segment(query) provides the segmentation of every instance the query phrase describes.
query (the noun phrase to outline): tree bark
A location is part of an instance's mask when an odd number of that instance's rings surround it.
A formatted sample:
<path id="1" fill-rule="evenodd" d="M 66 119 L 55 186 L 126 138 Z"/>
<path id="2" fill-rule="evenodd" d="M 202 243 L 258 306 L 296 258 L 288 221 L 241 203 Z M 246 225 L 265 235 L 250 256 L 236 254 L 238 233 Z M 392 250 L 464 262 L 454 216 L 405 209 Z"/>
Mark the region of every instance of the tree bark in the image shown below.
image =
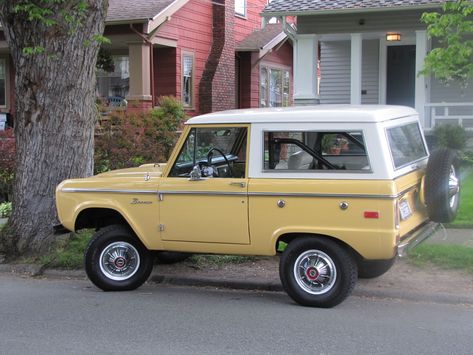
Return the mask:
<path id="1" fill-rule="evenodd" d="M 93 172 L 94 127 L 97 117 L 95 102 L 95 72 L 96 60 L 100 44 L 93 39 L 102 34 L 109 0 L 28 1 L 51 10 L 51 18 L 56 22 L 50 26 L 43 20 L 31 19 L 15 6 L 24 4 L 26 0 L 0 0 L 0 18 L 15 68 L 16 114 L 14 118 L 17 156 L 13 198 L 13 210 L 6 229 L 2 233 L 3 248 L 9 257 L 25 253 L 34 254 L 48 248 L 54 239 L 52 227 L 57 221 L 55 205 L 55 187 L 65 178 L 90 176 Z M 25 48 L 39 47 L 44 52 L 25 55 Z M 85 10 L 80 10 L 79 3 L 86 4 Z"/>

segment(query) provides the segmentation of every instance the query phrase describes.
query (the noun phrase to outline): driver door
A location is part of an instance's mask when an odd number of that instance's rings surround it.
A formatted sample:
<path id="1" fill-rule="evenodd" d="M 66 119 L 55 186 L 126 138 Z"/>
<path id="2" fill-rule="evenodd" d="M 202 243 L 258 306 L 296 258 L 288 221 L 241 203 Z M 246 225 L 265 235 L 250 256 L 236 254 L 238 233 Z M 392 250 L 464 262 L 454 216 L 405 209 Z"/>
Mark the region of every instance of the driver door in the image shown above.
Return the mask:
<path id="1" fill-rule="evenodd" d="M 159 188 L 160 206 L 160 221 L 161 237 L 163 241 L 169 241 L 232 244 L 249 244 L 248 215 L 247 143 L 248 135 L 248 125 L 219 125 L 214 127 L 198 126 L 189 129 L 186 139 L 167 176 L 163 178 Z M 190 179 L 191 172 L 197 166 L 202 177 Z"/>

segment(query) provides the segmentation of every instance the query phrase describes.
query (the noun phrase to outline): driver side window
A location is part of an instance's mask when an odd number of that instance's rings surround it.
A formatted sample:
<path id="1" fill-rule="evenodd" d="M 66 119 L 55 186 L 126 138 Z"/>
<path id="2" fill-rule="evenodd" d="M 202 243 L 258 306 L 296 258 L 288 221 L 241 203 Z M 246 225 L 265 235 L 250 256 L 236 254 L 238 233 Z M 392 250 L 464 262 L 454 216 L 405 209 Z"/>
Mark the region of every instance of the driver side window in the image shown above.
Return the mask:
<path id="1" fill-rule="evenodd" d="M 191 129 L 170 173 L 169 177 L 189 177 L 192 170 L 197 165 L 203 177 L 232 178 L 244 178 L 246 173 L 246 151 L 247 127 L 220 127 L 206 128 L 196 127 Z"/>

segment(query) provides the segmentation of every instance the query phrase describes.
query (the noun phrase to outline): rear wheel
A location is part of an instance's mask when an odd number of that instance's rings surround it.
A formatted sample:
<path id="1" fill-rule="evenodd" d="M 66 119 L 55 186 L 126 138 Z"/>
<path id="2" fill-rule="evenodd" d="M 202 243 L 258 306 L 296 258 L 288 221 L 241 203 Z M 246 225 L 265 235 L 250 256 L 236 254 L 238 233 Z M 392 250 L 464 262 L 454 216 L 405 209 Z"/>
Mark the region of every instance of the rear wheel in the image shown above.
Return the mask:
<path id="1" fill-rule="evenodd" d="M 98 287 L 105 291 L 113 291 L 132 290 L 137 288 L 145 282 L 151 273 L 153 265 L 152 261 L 152 257 L 150 253 L 127 227 L 120 225 L 112 225 L 100 229 L 93 237 L 89 243 L 85 252 L 85 267 L 87 275 L 92 282 Z"/>
<path id="2" fill-rule="evenodd" d="M 287 246 L 280 259 L 280 276 L 283 287 L 290 297 L 299 304 L 306 306 L 323 307 L 327 308 L 335 306 L 349 296 L 355 285 L 357 278 L 357 267 L 353 256 L 344 248 L 333 241 L 318 237 L 305 237 L 293 241 Z"/>

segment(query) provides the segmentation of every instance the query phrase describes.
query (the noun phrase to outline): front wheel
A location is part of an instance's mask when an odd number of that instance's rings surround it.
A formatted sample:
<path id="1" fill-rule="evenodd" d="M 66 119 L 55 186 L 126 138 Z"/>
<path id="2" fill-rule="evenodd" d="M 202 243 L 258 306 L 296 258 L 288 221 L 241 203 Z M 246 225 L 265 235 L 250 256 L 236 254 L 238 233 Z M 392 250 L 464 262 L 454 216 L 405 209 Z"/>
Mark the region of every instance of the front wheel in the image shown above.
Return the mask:
<path id="1" fill-rule="evenodd" d="M 117 291 L 132 290 L 137 288 L 145 282 L 151 273 L 153 265 L 153 259 L 150 253 L 136 237 L 127 227 L 120 225 L 112 225 L 103 228 L 98 231 L 89 242 L 85 252 L 85 269 L 88 277 L 96 286 L 105 291 Z"/>
<path id="2" fill-rule="evenodd" d="M 305 237 L 293 241 L 287 246 L 280 259 L 280 278 L 284 289 L 293 300 L 304 306 L 322 307 L 327 308 L 335 306 L 340 303 L 351 294 L 357 279 L 357 267 L 353 256 L 344 248 L 333 241 L 319 237 Z"/>

